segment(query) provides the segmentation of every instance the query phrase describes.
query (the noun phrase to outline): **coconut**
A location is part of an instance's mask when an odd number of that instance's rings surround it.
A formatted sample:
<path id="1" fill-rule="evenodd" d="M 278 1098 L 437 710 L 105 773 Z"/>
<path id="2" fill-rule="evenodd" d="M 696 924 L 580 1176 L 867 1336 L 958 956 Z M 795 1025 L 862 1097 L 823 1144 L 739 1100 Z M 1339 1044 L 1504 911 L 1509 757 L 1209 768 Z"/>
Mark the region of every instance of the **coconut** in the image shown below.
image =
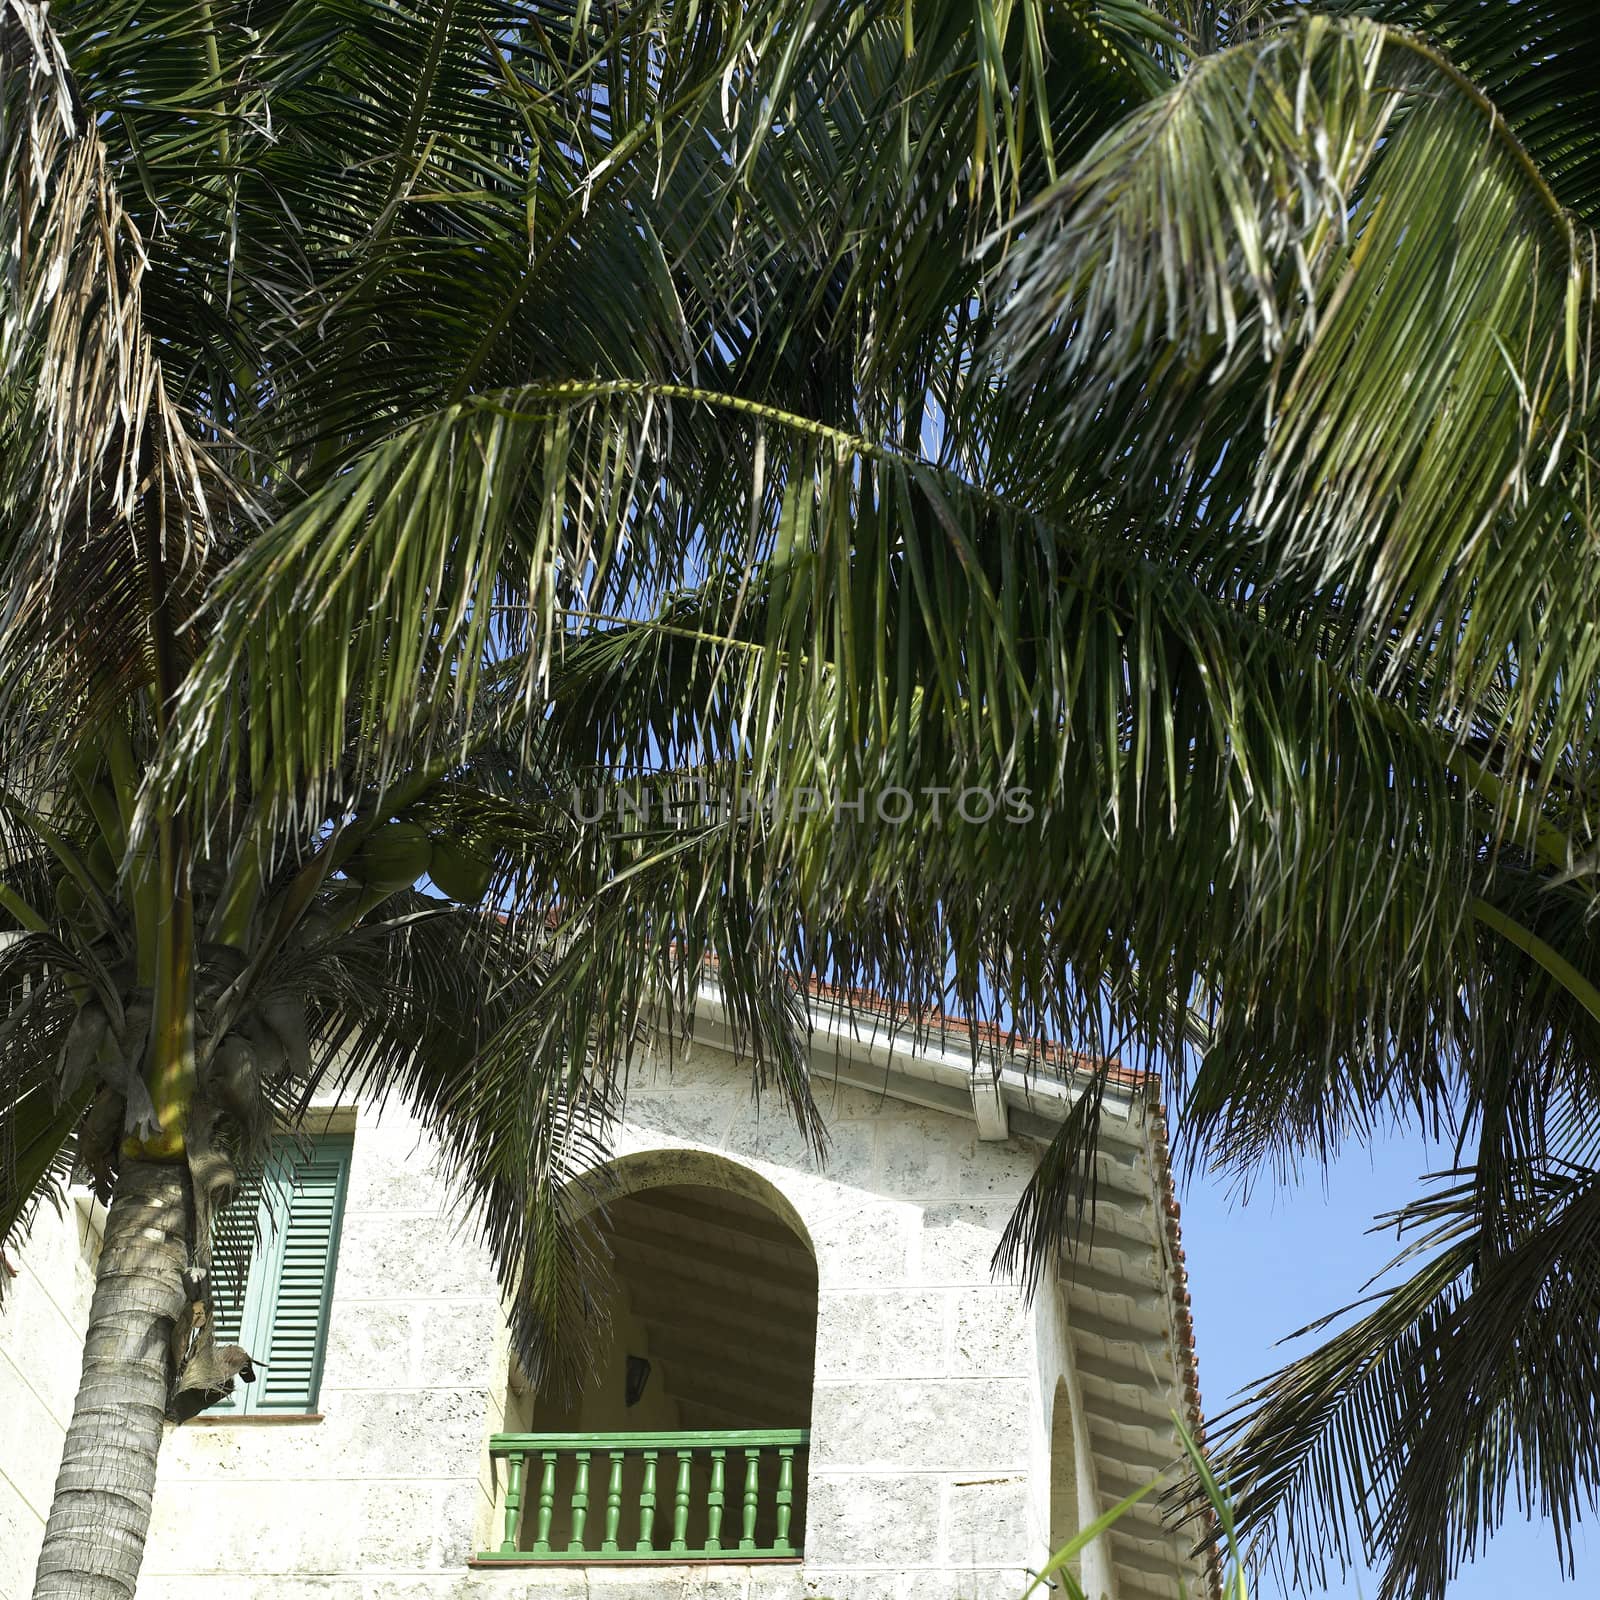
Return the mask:
<path id="1" fill-rule="evenodd" d="M 343 869 L 354 880 L 374 888 L 395 891 L 411 885 L 428 872 L 434 848 L 426 831 L 416 824 L 403 821 L 390 821 L 365 840 Z"/>
<path id="2" fill-rule="evenodd" d="M 91 876 L 102 890 L 109 890 L 114 887 L 118 876 L 118 863 L 109 844 L 102 835 L 96 835 L 85 854 L 85 862 Z"/>
<path id="3" fill-rule="evenodd" d="M 445 836 L 435 840 L 429 875 L 435 885 L 453 901 L 476 905 L 487 894 L 492 878 L 494 865 L 492 852 L 481 847 L 480 842 Z"/>

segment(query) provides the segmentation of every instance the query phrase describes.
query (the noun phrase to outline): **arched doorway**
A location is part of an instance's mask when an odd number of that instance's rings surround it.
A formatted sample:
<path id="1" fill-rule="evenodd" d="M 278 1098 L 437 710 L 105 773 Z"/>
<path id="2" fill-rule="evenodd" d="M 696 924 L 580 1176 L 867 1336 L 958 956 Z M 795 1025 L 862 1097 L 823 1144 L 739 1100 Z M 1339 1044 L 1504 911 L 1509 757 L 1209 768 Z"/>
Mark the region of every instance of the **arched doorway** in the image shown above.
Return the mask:
<path id="1" fill-rule="evenodd" d="M 800 1552 L 804 1538 L 806 1468 L 817 1320 L 816 1259 L 791 1205 L 760 1176 L 709 1153 L 660 1152 L 616 1163 L 603 1204 L 593 1214 L 597 1242 L 611 1263 L 606 1328 L 582 1392 L 573 1397 L 533 1394 L 513 1368 L 504 1427 L 526 1441 L 525 1486 L 515 1542 L 518 1553 L 543 1559 L 724 1559 Z"/>

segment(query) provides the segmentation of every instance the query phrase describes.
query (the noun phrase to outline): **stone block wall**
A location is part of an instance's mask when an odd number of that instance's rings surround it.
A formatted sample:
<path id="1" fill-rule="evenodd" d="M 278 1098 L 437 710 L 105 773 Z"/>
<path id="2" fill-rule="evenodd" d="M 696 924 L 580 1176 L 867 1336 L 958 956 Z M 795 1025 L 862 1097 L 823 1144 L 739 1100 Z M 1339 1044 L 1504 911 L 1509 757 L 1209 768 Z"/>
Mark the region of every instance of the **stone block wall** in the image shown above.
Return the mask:
<path id="1" fill-rule="evenodd" d="M 1038 1401 L 1032 1415 L 1034 1523 L 1045 1531 L 1045 1548 L 1052 1552 L 1076 1531 L 1096 1520 L 1102 1510 L 1087 1416 L 1073 1359 L 1064 1293 L 1052 1273 L 1037 1294 L 1033 1309 L 1033 1339 Z M 1091 1542 L 1078 1558 L 1072 1572 L 1087 1594 L 1094 1596 L 1116 1593 L 1107 1542 L 1103 1536 Z"/>
<path id="2" fill-rule="evenodd" d="M 451 1593 L 486 1511 L 480 1459 L 492 1417 L 505 1392 L 492 1383 L 503 1341 L 499 1294 L 488 1260 L 466 1228 L 447 1213 L 448 1189 L 416 1124 L 395 1101 L 379 1116 L 358 1112 L 316 1421 L 199 1420 L 167 1434 L 140 1600 L 311 1600 L 404 1600 Z"/>
<path id="3" fill-rule="evenodd" d="M 685 1060 L 643 1075 L 631 1091 L 619 1154 L 646 1149 L 720 1152 L 765 1179 L 787 1199 L 818 1257 L 819 1297 L 806 1559 L 793 1593 L 844 1600 L 1016 1600 L 1045 1555 L 1047 1536 L 1036 1485 L 1039 1388 L 1032 1318 L 1016 1287 L 994 1283 L 989 1266 L 1003 1226 L 1033 1169 L 1037 1147 L 1022 1141 L 980 1142 L 972 1120 L 841 1087 L 818 1089 L 831 1140 L 824 1162 L 808 1156 L 781 1104 L 752 1104 L 747 1076 L 721 1053 L 700 1049 Z M 593 1574 L 589 1593 L 610 1593 L 603 1574 Z"/>
<path id="4" fill-rule="evenodd" d="M 973 1121 L 844 1088 L 820 1093 L 832 1141 L 826 1162 L 813 1160 L 777 1101 L 752 1102 L 748 1072 L 721 1052 L 702 1049 L 634 1075 L 617 1155 L 652 1158 L 666 1181 L 704 1181 L 704 1162 L 734 1162 L 776 1189 L 817 1254 L 819 1307 L 804 1566 L 486 1570 L 467 1563 L 490 1539 L 494 1508 L 485 1446 L 506 1415 L 507 1355 L 497 1285 L 472 1232 L 449 1215 L 449 1191 L 416 1127 L 397 1104 L 358 1119 L 318 1421 L 204 1420 L 168 1434 L 140 1600 L 494 1600 L 548 1595 L 634 1600 L 1016 1600 L 1046 1553 L 1045 1400 L 1059 1375 L 1040 1357 L 1035 1320 L 1014 1288 L 993 1283 L 988 1263 L 1011 1208 L 1033 1169 L 1035 1145 L 979 1142 Z M 61 1379 L 8 1311 L 0 1317 L 0 1418 L 20 1391 L 58 1441 L 74 1383 L 88 1279 L 65 1244 L 41 1233 L 29 1250 L 37 1297 L 59 1295 L 60 1340 L 74 1351 Z M 13 1556 L 38 1532 L 11 1533 L 0 1509 L 0 1600 L 27 1593 Z M 56 1464 L 0 1486 L 38 1524 Z"/>
<path id="5" fill-rule="evenodd" d="M 15 1276 L 0 1266 L 7 1279 L 0 1287 L 0 1600 L 20 1600 L 31 1592 L 40 1545 L 80 1374 L 83 1330 L 87 1322 L 100 1234 L 87 1203 L 69 1205 L 60 1213 L 42 1207 L 26 1244 L 9 1257 Z"/>

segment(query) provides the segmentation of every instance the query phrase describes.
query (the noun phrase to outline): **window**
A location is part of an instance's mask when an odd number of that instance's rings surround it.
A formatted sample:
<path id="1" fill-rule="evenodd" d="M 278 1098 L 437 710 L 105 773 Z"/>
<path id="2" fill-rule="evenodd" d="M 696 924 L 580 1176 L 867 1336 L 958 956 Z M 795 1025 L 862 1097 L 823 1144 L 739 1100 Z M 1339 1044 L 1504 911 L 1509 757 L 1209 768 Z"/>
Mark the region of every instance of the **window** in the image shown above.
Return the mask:
<path id="1" fill-rule="evenodd" d="M 216 1253 L 214 1305 L 216 1342 L 241 1344 L 259 1363 L 257 1381 L 238 1385 L 231 1399 L 213 1408 L 214 1413 L 241 1415 L 313 1413 L 317 1404 L 352 1141 L 345 1136 L 325 1136 L 310 1142 L 281 1139 L 259 1184 L 240 1194 L 226 1212 Z M 229 1273 L 229 1231 L 240 1243 L 249 1243 L 254 1227 L 254 1252 L 241 1294 L 237 1272 Z"/>

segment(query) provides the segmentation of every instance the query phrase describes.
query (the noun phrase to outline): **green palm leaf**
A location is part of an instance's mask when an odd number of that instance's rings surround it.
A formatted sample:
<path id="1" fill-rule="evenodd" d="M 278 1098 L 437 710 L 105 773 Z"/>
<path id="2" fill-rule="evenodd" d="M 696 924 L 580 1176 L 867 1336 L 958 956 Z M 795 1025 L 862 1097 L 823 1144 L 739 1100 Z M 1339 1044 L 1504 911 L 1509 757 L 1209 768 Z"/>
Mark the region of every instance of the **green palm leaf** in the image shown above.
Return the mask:
<path id="1" fill-rule="evenodd" d="M 1008 362 L 1040 387 L 1084 472 L 1119 477 L 1104 490 L 1179 522 L 1192 556 L 1235 566 L 1252 582 L 1311 586 L 1353 631 L 1352 648 L 1390 647 L 1389 674 L 1415 673 L 1420 701 L 1459 727 L 1474 718 L 1510 743 L 1587 741 L 1588 703 L 1561 686 L 1593 681 L 1592 637 L 1565 608 L 1594 585 L 1586 506 L 1595 280 L 1593 246 L 1483 92 L 1422 38 L 1366 21 L 1301 17 L 1195 64 L 1168 94 L 1135 114 L 1017 223 L 1002 330 Z M 1531 627 L 1548 647 L 1528 649 Z"/>
<path id="2" fill-rule="evenodd" d="M 1330 1554 L 1344 1562 L 1358 1549 L 1381 1552 L 1387 1563 L 1381 1594 L 1437 1596 L 1504 1517 L 1510 1496 L 1526 1514 L 1548 1517 L 1569 1573 L 1573 1564 L 1573 1511 L 1600 1483 L 1600 1443 L 1593 1425 L 1595 1249 L 1599 1241 L 1594 1171 L 1525 1162 L 1516 1173 L 1516 1207 L 1493 1232 L 1480 1223 L 1478 1174 L 1409 1207 L 1397 1220 L 1420 1235 L 1407 1253 L 1427 1258 L 1403 1283 L 1372 1297 L 1376 1307 L 1265 1382 L 1230 1419 L 1222 1443 L 1239 1468 L 1231 1484 L 1242 1521 L 1255 1524 L 1266 1507 L 1279 1513 L 1284 1555 L 1297 1579 L 1321 1584 Z"/>

